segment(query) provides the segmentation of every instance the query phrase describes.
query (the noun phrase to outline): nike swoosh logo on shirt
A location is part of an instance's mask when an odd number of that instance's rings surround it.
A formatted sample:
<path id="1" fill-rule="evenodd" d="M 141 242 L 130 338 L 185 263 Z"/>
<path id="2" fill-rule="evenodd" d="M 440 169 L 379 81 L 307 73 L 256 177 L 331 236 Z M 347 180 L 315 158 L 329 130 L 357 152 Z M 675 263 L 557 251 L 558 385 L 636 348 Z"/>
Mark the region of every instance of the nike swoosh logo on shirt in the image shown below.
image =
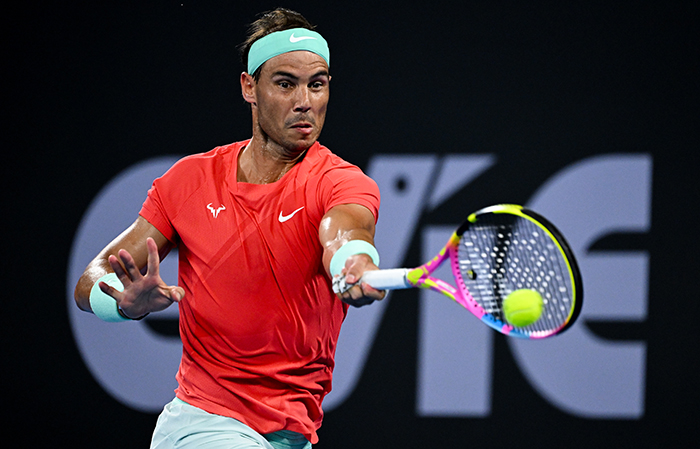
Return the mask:
<path id="1" fill-rule="evenodd" d="M 278 219 L 280 223 L 283 223 L 287 221 L 292 218 L 295 214 L 304 208 L 304 206 L 302 206 L 288 215 L 284 216 L 281 210 Z"/>
<path id="2" fill-rule="evenodd" d="M 316 38 L 311 36 L 307 36 L 295 37 L 293 32 L 291 36 L 290 34 L 289 40 L 291 43 L 295 43 L 304 40 L 311 39 L 315 40 Z"/>

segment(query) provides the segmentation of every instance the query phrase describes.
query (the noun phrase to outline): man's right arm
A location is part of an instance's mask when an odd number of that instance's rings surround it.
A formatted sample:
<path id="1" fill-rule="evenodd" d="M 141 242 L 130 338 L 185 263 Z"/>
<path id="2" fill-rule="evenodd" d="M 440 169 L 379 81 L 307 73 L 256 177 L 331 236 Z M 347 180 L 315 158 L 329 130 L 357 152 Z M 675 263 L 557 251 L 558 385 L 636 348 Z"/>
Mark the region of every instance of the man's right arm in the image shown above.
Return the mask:
<path id="1" fill-rule="evenodd" d="M 104 248 L 90 263 L 77 283 L 74 294 L 75 300 L 79 308 L 85 311 L 91 311 L 90 300 L 90 293 L 93 286 L 100 278 L 109 273 L 116 272 L 120 277 L 129 276 L 129 269 L 141 271 L 148 265 L 154 262 L 158 265 L 160 260 L 166 256 L 172 247 L 171 243 L 158 229 L 140 216 L 133 224 Z M 149 261 L 149 252 L 147 241 L 150 238 L 154 240 L 159 260 L 153 261 Z"/>

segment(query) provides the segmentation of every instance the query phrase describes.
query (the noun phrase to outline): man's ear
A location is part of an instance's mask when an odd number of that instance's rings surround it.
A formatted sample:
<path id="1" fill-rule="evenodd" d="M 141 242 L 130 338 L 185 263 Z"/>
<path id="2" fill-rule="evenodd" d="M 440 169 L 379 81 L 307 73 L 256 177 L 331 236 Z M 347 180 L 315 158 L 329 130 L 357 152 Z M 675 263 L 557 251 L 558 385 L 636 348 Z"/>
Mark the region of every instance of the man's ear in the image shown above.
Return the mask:
<path id="1" fill-rule="evenodd" d="M 240 78 L 242 96 L 246 102 L 252 105 L 256 105 L 255 89 L 254 88 L 256 83 L 252 76 L 246 72 L 242 72 Z"/>

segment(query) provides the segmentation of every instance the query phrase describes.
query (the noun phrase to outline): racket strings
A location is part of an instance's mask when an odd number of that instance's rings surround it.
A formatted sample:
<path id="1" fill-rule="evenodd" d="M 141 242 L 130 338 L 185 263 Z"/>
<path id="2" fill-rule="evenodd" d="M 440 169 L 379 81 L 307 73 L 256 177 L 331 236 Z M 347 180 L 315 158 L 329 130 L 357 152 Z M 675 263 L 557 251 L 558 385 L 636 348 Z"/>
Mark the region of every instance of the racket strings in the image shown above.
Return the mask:
<path id="1" fill-rule="evenodd" d="M 517 289 L 531 289 L 539 292 L 543 299 L 543 313 L 539 320 L 531 325 L 518 329 L 527 334 L 550 331 L 561 327 L 568 319 L 572 306 L 572 284 L 565 259 L 555 242 L 544 229 L 527 219 L 505 214 L 482 216 L 481 218 L 462 235 L 458 252 L 459 268 L 465 285 L 476 302 L 489 314 L 498 320 L 505 322 L 502 306 L 503 299 Z"/>

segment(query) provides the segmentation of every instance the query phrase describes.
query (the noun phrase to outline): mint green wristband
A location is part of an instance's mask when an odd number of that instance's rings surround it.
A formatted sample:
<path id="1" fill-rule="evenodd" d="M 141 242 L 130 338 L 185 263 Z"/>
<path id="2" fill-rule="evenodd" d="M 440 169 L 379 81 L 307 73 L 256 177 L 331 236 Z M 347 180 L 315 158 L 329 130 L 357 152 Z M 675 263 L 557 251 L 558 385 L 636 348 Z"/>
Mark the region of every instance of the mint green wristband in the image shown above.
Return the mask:
<path id="1" fill-rule="evenodd" d="M 94 315 L 106 322 L 115 322 L 132 321 L 119 313 L 118 307 L 115 299 L 103 292 L 99 287 L 99 282 L 104 282 L 114 288 L 121 292 L 125 288 L 115 273 L 108 273 L 100 278 L 93 286 L 90 292 L 90 305 Z"/>
<path id="2" fill-rule="evenodd" d="M 345 266 L 345 263 L 348 257 L 358 254 L 366 254 L 370 256 L 374 264 L 378 266 L 379 264 L 379 254 L 375 247 L 370 243 L 363 240 L 351 240 L 339 248 L 335 253 L 331 260 L 330 267 L 331 276 L 339 275 Z"/>

